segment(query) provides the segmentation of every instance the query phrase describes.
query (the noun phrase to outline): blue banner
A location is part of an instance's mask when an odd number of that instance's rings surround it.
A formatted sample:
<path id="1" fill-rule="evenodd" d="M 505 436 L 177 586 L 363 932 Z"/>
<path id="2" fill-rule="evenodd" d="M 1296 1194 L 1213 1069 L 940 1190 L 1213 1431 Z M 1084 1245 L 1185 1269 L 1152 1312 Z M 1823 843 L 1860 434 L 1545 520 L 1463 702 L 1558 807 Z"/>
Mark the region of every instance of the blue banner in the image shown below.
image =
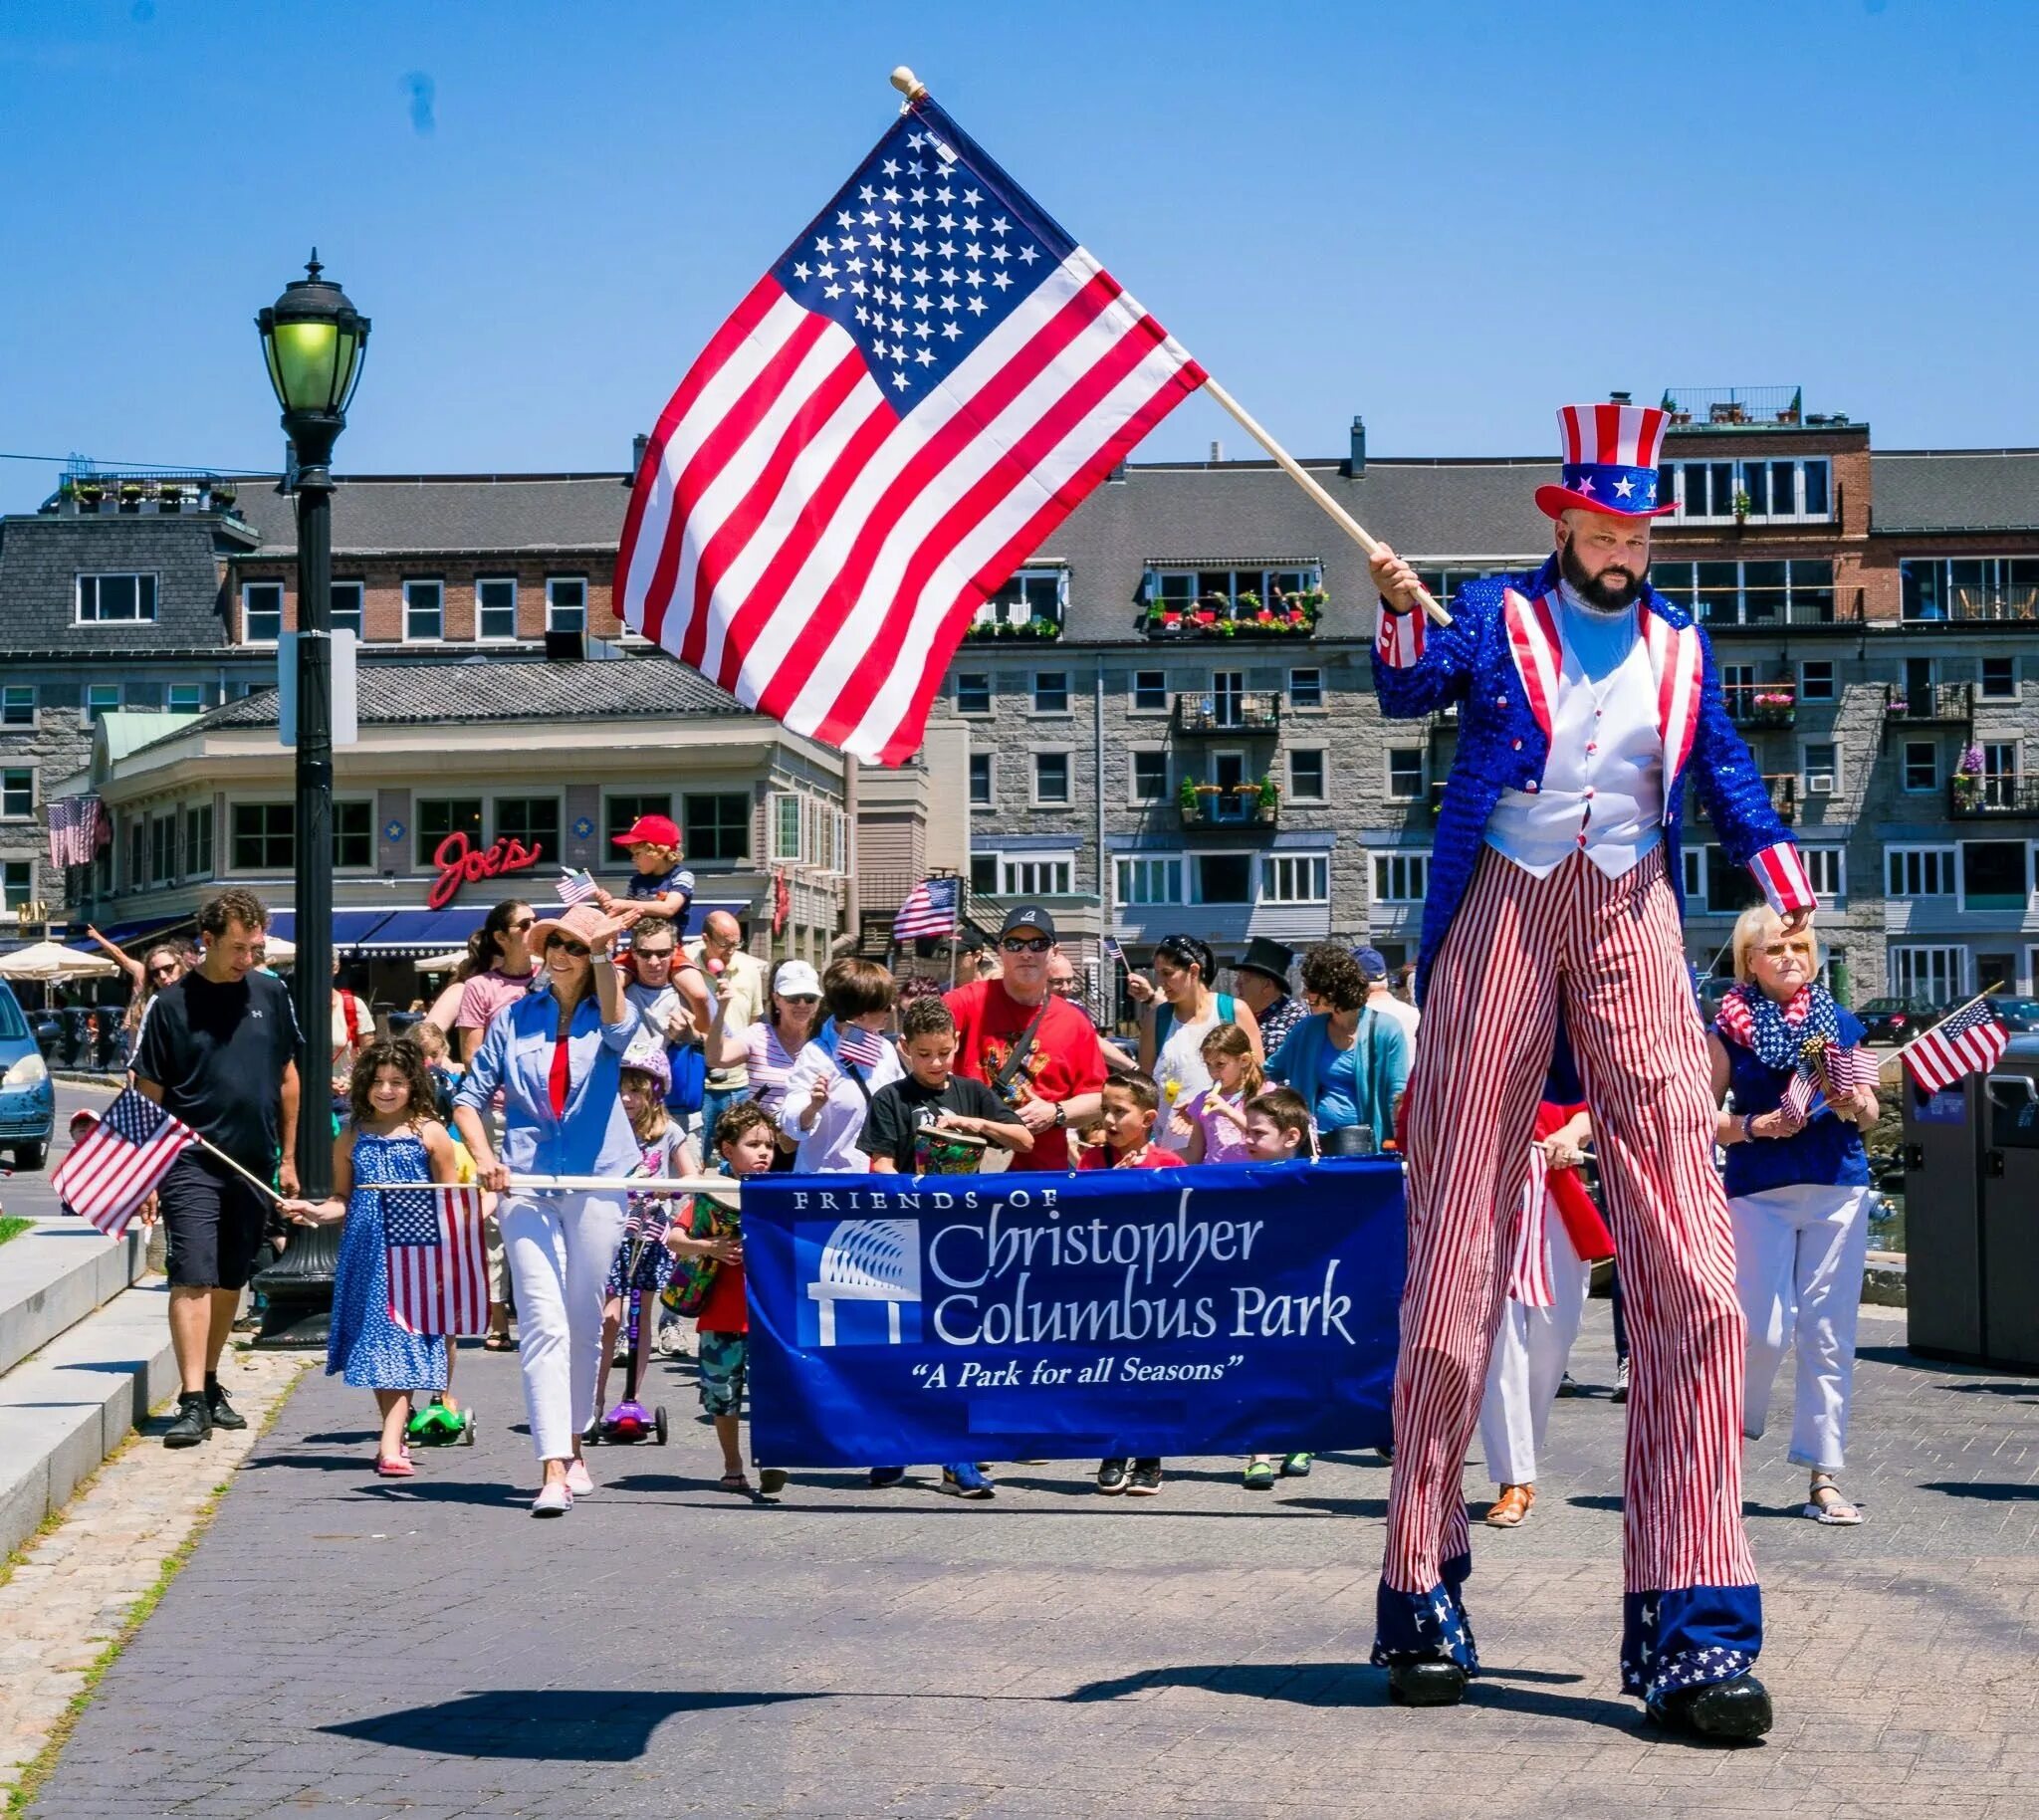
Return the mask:
<path id="1" fill-rule="evenodd" d="M 1336 1450 L 1386 1445 L 1406 1243 L 1401 1167 L 1392 1161 L 1343 1161 L 1069 1175 L 1013 1172 L 979 1177 L 751 1177 L 744 1183 L 742 1225 L 751 1309 L 750 1377 L 755 1458 L 782 1467 Z"/>

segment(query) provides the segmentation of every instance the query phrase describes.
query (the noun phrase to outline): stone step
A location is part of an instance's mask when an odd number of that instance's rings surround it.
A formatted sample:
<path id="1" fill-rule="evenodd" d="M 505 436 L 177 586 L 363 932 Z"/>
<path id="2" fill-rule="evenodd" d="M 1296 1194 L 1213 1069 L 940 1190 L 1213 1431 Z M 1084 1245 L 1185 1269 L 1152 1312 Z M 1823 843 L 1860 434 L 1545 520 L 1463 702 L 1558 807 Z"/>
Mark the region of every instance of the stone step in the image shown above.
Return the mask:
<path id="1" fill-rule="evenodd" d="M 0 1374 L 5 1374 L 125 1289 L 143 1273 L 147 1239 L 137 1223 L 119 1242 L 110 1241 L 81 1218 L 62 1216 L 40 1220 L 35 1228 L 0 1246 Z"/>
<path id="2" fill-rule="evenodd" d="M 167 1321 L 168 1290 L 160 1279 L 151 1279 L 121 1292 L 107 1305 L 74 1324 L 33 1357 L 0 1377 L 0 1554 L 12 1551 L 67 1502 L 80 1482 L 93 1473 L 153 1406 L 175 1393 L 177 1378 Z"/>

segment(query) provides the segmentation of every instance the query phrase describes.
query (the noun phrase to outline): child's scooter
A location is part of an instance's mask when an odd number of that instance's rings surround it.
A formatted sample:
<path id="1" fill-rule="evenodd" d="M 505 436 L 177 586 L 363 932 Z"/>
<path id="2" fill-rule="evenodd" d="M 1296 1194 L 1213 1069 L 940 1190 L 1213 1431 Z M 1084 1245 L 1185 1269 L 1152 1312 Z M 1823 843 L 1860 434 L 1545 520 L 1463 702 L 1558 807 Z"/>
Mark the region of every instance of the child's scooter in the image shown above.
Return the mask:
<path id="1" fill-rule="evenodd" d="M 658 1446 L 667 1446 L 669 1430 L 667 1410 L 661 1405 L 650 1411 L 636 1400 L 643 1362 L 643 1335 L 646 1300 L 655 1291 L 626 1289 L 628 1348 L 624 1397 L 585 1432 L 584 1441 L 610 1445 L 635 1445 L 654 1437 Z M 634 1277 L 639 1254 L 645 1242 L 639 1239 L 632 1248 L 624 1277 L 626 1284 Z"/>
<path id="2" fill-rule="evenodd" d="M 473 1408 L 453 1409 L 447 1405 L 442 1394 L 434 1393 L 429 1404 L 413 1413 L 405 1427 L 405 1438 L 408 1443 L 425 1446 L 473 1446 L 475 1441 L 476 1417 Z"/>

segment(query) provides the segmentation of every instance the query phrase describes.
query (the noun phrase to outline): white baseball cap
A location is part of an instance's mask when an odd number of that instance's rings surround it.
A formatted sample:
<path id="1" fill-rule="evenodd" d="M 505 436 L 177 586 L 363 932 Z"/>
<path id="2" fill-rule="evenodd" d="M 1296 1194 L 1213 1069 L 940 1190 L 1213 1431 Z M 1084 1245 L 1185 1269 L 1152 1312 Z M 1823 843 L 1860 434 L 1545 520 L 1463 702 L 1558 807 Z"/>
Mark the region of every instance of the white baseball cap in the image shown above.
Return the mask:
<path id="1" fill-rule="evenodd" d="M 774 976 L 773 989 L 776 994 L 787 997 L 813 997 L 818 999 L 821 995 L 820 979 L 809 962 L 795 959 L 782 963 Z"/>

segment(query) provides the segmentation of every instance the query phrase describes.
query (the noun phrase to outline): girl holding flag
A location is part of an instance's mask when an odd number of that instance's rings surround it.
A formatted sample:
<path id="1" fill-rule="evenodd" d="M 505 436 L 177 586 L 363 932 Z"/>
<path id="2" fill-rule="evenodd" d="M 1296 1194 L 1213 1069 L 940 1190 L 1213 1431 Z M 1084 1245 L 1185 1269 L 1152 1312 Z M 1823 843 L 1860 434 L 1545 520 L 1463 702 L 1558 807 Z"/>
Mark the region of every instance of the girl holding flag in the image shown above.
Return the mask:
<path id="1" fill-rule="evenodd" d="M 1715 1100 L 1732 1093 L 1733 1109 L 1720 1112 L 1716 1137 L 1727 1153 L 1725 1184 L 1734 1238 L 1737 1292 L 1748 1324 L 1743 1434 L 1753 1440 L 1764 1432 L 1770 1394 L 1786 1348 L 1795 1337 L 1797 1352 L 1793 1431 L 1788 1458 L 1811 1473 L 1804 1515 L 1825 1524 L 1858 1524 L 1861 1513 L 1842 1495 L 1833 1476 L 1842 1469 L 1872 1190 L 1861 1130 L 1879 1116 L 1875 1065 L 1863 1052 L 1864 1027 L 1816 979 L 1820 954 L 1811 928 L 1790 934 L 1766 904 L 1742 913 L 1731 939 L 1737 987 L 1723 1000 L 1709 1043 Z"/>

